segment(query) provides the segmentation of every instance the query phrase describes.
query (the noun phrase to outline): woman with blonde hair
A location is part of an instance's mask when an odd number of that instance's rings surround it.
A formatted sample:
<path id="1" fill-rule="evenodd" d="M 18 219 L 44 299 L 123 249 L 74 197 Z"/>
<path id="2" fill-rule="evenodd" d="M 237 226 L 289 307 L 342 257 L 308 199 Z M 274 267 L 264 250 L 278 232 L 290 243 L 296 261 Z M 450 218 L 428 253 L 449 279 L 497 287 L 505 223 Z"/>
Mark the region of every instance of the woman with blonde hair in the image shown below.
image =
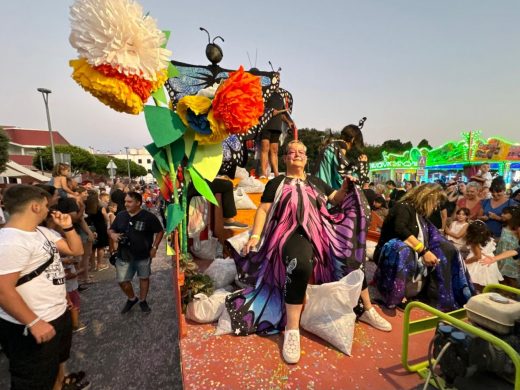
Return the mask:
<path id="1" fill-rule="evenodd" d="M 429 183 L 411 189 L 391 210 L 382 227 L 380 239 L 375 251 L 374 258 L 378 264 L 376 275 L 377 287 L 386 305 L 392 307 L 403 303 L 404 299 L 418 297 L 443 311 L 449 311 L 462 307 L 474 293 L 466 268 L 459 253 L 452 243 L 448 241 L 428 219 L 439 205 L 446 197 L 441 186 Z"/>

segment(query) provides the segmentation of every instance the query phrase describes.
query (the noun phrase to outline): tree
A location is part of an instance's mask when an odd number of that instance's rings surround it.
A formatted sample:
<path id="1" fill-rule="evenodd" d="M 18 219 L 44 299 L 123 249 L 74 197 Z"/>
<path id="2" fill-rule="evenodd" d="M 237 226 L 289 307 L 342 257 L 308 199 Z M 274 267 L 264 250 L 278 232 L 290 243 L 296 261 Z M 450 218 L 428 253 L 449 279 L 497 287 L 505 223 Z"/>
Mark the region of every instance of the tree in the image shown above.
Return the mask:
<path id="1" fill-rule="evenodd" d="M 80 147 L 71 145 L 56 145 L 55 148 L 56 153 L 70 154 L 71 158 L 71 167 L 73 174 L 91 171 L 94 167 L 96 162 L 95 157 L 88 151 Z M 39 150 L 33 159 L 33 166 L 39 166 L 40 162 L 40 156 L 42 157 L 44 169 L 47 170 L 52 170 L 53 167 L 52 162 L 52 152 L 51 147 L 46 147 L 46 148 Z"/>
<path id="2" fill-rule="evenodd" d="M 107 175 L 108 173 L 107 165 L 109 164 L 110 160 L 113 160 L 116 165 L 116 174 L 122 176 L 128 176 L 128 168 L 126 159 L 120 159 L 107 155 L 94 155 L 96 161 L 92 170 L 92 172 L 101 175 Z M 145 168 L 131 160 L 130 161 L 130 172 L 132 177 L 146 176 L 148 172 Z"/>
<path id="3" fill-rule="evenodd" d="M 423 139 L 418 143 L 417 148 L 425 148 L 432 149 L 431 145 L 430 145 L 428 140 L 424 139 Z"/>
<path id="4" fill-rule="evenodd" d="M 9 139 L 2 127 L 0 127 L 0 173 L 4 171 L 5 169 L 6 164 L 9 159 L 8 149 L 9 145 Z"/>

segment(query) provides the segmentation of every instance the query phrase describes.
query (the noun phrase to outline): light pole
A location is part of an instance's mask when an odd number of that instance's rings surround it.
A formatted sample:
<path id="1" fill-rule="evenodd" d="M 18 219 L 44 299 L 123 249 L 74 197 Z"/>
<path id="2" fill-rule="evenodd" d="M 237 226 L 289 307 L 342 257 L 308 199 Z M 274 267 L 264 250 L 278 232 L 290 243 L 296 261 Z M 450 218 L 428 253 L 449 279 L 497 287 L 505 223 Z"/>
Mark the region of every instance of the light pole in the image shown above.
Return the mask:
<path id="1" fill-rule="evenodd" d="M 55 166 L 56 162 L 56 158 L 54 144 L 52 132 L 52 129 L 50 117 L 48 103 L 48 95 L 53 92 L 52 91 L 48 89 L 44 88 L 37 88 L 37 91 L 42 93 L 45 105 L 47 118 L 49 134 L 50 134 L 50 141 L 51 145 L 52 157 L 53 167 Z"/>
<path id="2" fill-rule="evenodd" d="M 126 152 L 127 166 L 129 180 L 131 180 L 130 165 L 129 157 L 128 152 L 129 147 L 125 147 Z"/>

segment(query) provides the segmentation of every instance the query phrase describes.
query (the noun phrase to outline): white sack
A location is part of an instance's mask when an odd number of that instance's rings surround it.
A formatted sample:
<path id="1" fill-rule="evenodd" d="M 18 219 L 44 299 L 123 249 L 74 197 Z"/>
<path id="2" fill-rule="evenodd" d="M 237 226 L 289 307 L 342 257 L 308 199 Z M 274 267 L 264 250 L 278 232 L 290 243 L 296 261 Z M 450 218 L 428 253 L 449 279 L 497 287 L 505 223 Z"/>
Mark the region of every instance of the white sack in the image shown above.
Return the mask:
<path id="1" fill-rule="evenodd" d="M 222 288 L 232 283 L 235 279 L 237 272 L 236 266 L 234 260 L 229 257 L 225 259 L 220 258 L 216 258 L 204 272 L 207 275 L 213 280 L 215 288 Z"/>
<path id="2" fill-rule="evenodd" d="M 209 297 L 202 293 L 196 294 L 191 302 L 187 305 L 186 314 L 186 318 L 199 323 L 211 323 L 217 320 L 221 315 L 224 309 L 226 296 L 230 294 L 230 293 L 222 289 L 218 289 Z"/>

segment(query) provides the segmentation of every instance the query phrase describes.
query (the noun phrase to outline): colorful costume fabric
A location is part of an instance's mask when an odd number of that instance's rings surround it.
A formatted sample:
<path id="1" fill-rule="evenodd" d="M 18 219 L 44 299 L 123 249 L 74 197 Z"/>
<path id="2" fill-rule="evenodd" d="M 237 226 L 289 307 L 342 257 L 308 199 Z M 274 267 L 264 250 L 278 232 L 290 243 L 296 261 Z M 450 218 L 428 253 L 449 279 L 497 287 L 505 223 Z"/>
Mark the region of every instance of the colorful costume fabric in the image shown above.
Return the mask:
<path id="1" fill-rule="evenodd" d="M 454 245 L 441 235 L 438 230 L 431 222 L 419 217 L 424 237 L 424 244 L 436 255 L 440 262 L 435 268 L 425 267 L 423 263 L 417 259 L 415 251 L 401 240 L 394 238 L 387 242 L 382 248 L 375 277 L 377 282 L 377 287 L 386 305 L 391 306 L 400 304 L 405 297 L 411 297 L 407 290 L 414 283 L 421 281 L 420 295 L 431 305 L 442 311 L 451 311 L 462 307 L 475 292 L 462 258 Z"/>
<path id="2" fill-rule="evenodd" d="M 341 151 L 344 141 L 338 140 L 334 140 L 327 146 L 321 154 L 316 164 L 315 175 L 331 186 L 333 188 L 338 189 L 342 186 L 343 179 L 347 174 L 357 178 L 362 183 L 369 182 L 368 173 L 368 162 L 364 161 L 349 161 Z"/>
<path id="3" fill-rule="evenodd" d="M 286 267 L 282 258 L 282 254 L 285 243 L 297 229 L 303 230 L 312 245 L 314 258 L 313 283 L 318 284 L 335 281 L 361 266 L 365 259 L 369 209 L 364 197 L 358 188 L 353 185 L 340 205 L 332 209 L 327 209 L 327 200 L 324 194 L 308 180 L 285 178 L 277 189 L 264 229 L 264 238 L 260 244 L 258 252 L 252 252 L 244 257 L 232 249 L 240 280 L 251 286 L 227 296 L 226 307 L 229 313 L 235 334 L 246 335 L 251 333 L 272 334 L 284 329 L 286 321 L 286 317 L 283 290 L 286 279 Z"/>

